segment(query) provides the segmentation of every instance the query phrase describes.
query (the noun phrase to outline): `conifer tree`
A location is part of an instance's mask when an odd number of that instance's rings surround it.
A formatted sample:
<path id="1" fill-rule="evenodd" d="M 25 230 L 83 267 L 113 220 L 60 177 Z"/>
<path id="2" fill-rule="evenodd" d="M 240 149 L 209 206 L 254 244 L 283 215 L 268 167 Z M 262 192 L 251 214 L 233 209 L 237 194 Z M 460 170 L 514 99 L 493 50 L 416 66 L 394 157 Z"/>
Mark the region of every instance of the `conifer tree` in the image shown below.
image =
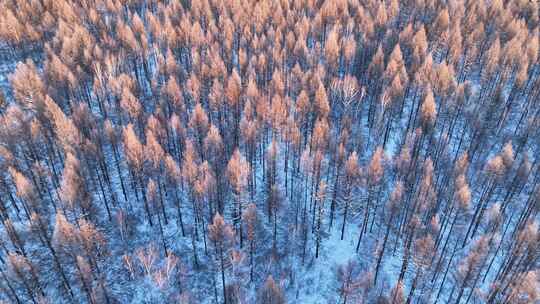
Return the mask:
<path id="1" fill-rule="evenodd" d="M 349 299 L 353 297 L 357 291 L 360 282 L 359 275 L 360 275 L 359 270 L 358 264 L 354 260 L 350 260 L 344 265 L 340 265 L 337 272 L 337 277 L 340 284 L 339 291 L 340 296 L 340 300 L 343 299 L 342 303 L 347 304 Z"/>
<path id="2" fill-rule="evenodd" d="M 258 214 L 257 208 L 255 204 L 251 203 L 247 207 L 244 211 L 243 219 L 246 227 L 246 237 L 249 243 L 250 275 L 250 282 L 253 282 L 254 270 L 255 267 L 254 262 L 254 257 L 256 250 L 256 246 L 258 242 L 257 235 L 259 223 Z"/>
<path id="3" fill-rule="evenodd" d="M 227 173 L 233 194 L 235 202 L 233 209 L 233 216 L 234 226 L 240 239 L 240 245 L 242 248 L 243 242 L 243 238 L 242 225 L 240 225 L 242 218 L 244 194 L 245 188 L 247 185 L 247 181 L 249 174 L 249 165 L 238 149 L 236 149 L 228 163 L 227 168 Z"/>
<path id="4" fill-rule="evenodd" d="M 278 286 L 271 275 L 267 277 L 266 281 L 260 290 L 258 294 L 258 302 L 265 304 L 282 304 L 286 302 L 285 296 L 279 285 Z"/>
<path id="5" fill-rule="evenodd" d="M 350 205 L 353 198 L 353 193 L 354 187 L 357 183 L 360 172 L 359 173 L 358 157 L 356 152 L 353 152 L 348 158 L 345 164 L 345 191 L 343 195 L 344 206 L 343 217 L 343 221 L 341 229 L 341 240 L 345 239 L 344 238 L 345 228 L 347 222 L 347 218 L 349 211 Z"/>
<path id="6" fill-rule="evenodd" d="M 223 294 L 223 300 L 226 304 L 227 302 L 225 267 L 226 267 L 225 261 L 229 252 L 234 244 L 234 233 L 231 226 L 225 222 L 222 216 L 217 212 L 215 216 L 214 216 L 212 224 L 208 227 L 210 239 L 213 243 L 213 245 L 216 251 L 216 259 L 219 263 L 221 273 L 221 277 Z"/>

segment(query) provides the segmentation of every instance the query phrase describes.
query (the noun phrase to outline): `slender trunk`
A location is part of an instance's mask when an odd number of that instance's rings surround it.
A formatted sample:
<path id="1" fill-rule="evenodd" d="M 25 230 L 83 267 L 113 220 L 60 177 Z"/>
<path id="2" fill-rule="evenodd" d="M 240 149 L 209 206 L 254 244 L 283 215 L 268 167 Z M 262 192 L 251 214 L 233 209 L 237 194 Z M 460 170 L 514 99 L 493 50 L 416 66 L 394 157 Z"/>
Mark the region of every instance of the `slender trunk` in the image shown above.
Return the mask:
<path id="1" fill-rule="evenodd" d="M 158 192 L 160 205 L 162 214 L 163 214 L 164 224 L 167 225 L 168 225 L 168 220 L 166 212 L 165 207 L 163 196 L 163 192 L 161 180 L 161 176 L 158 176 L 157 180 L 158 188 Z"/>
<path id="2" fill-rule="evenodd" d="M 346 197 L 345 198 L 345 205 L 343 217 L 343 221 L 341 231 L 341 240 L 345 239 L 344 238 L 344 233 L 347 220 L 348 211 L 350 203 L 350 194 L 348 193 Z M 347 191 L 349 192 L 351 191 Z"/>
<path id="3" fill-rule="evenodd" d="M 197 253 L 197 249 L 195 239 L 195 234 L 193 230 L 191 232 L 191 242 L 192 246 L 193 258 L 195 268 L 198 268 L 199 266 L 198 258 Z"/>
<path id="4" fill-rule="evenodd" d="M 84 275 L 82 271 L 77 262 L 75 257 L 73 257 L 75 261 L 74 262 L 75 265 L 77 270 L 77 273 L 81 282 L 81 284 L 85 292 L 86 296 L 88 300 L 88 303 L 92 304 L 94 303 L 92 295 L 90 291 L 90 289 L 84 277 Z"/>
<path id="5" fill-rule="evenodd" d="M 469 279 L 471 273 L 471 269 L 468 269 L 468 270 L 464 279 L 463 280 L 459 290 L 459 292 L 455 302 L 457 304 L 459 304 L 462 296 L 465 289 L 465 287 Z"/>
<path id="6" fill-rule="evenodd" d="M 131 209 L 131 203 L 130 205 L 129 200 L 126 193 L 126 189 L 122 175 L 121 167 L 120 166 L 117 153 L 118 153 L 115 145 L 113 145 L 113 154 L 117 171 L 121 186 L 123 196 L 125 201 L 128 202 L 128 203 Z"/>
<path id="7" fill-rule="evenodd" d="M 253 264 L 254 252 L 254 242 L 252 239 L 250 242 L 250 282 L 253 282 L 254 262 Z"/>
<path id="8" fill-rule="evenodd" d="M 274 210 L 273 215 L 273 250 L 276 251 L 277 249 L 277 210 Z"/>
<path id="9" fill-rule="evenodd" d="M 157 214 L 158 220 L 158 224 L 161 237 L 163 247 L 165 256 L 168 256 L 168 251 L 167 244 L 164 233 L 161 218 L 159 215 L 160 214 Z"/>
<path id="10" fill-rule="evenodd" d="M 177 210 L 179 223 L 181 228 L 182 236 L 185 237 L 185 232 L 181 207 L 180 199 L 179 199 L 176 186 L 173 186 L 174 189 L 172 190 L 174 199 L 176 203 Z"/>
<path id="11" fill-rule="evenodd" d="M 225 270 L 224 261 L 222 243 L 219 247 L 220 260 L 221 272 L 222 286 L 223 290 L 223 294 L 224 304 L 227 304 L 227 302 L 225 276 Z"/>
<path id="12" fill-rule="evenodd" d="M 358 252 L 362 238 L 364 233 L 367 228 L 367 224 L 369 220 L 370 208 L 372 197 L 372 190 L 370 185 L 368 183 L 368 194 L 367 203 L 364 210 L 364 218 L 361 227 L 356 249 L 356 252 Z"/>
<path id="13" fill-rule="evenodd" d="M 383 258 L 386 245 L 390 232 L 391 225 L 392 224 L 388 223 L 387 228 L 383 242 L 382 247 L 377 259 L 375 270 L 374 281 L 374 285 L 376 285 L 379 271 L 381 263 Z M 392 216 L 391 214 L 390 219 Z"/>
<path id="14" fill-rule="evenodd" d="M 21 304 L 21 302 L 16 292 L 12 286 L 11 287 L 10 281 L 7 277 L 2 269 L 0 267 L 0 274 L 1 274 L 3 279 L 16 302 L 17 304 Z M 33 303 L 36 303 L 35 298 L 34 300 L 33 294 L 30 294 L 31 298 Z"/>
<path id="15" fill-rule="evenodd" d="M 338 164 L 336 171 L 334 182 L 334 186 L 332 195 L 332 199 L 330 207 L 330 219 L 329 228 L 331 229 L 333 224 L 334 214 L 335 209 L 337 202 L 337 196 L 339 189 L 340 168 L 341 166 L 342 165 Z"/>
<path id="16" fill-rule="evenodd" d="M 407 297 L 406 304 L 410 304 L 413 297 L 414 297 L 414 293 L 416 289 L 418 281 L 420 277 L 420 274 L 421 270 L 417 270 L 415 277 L 413 280 L 411 288 L 408 296 Z"/>
<path id="17" fill-rule="evenodd" d="M 435 302 L 438 302 L 438 300 L 443 290 L 443 286 L 444 286 L 449 270 L 452 264 L 453 259 L 457 251 L 457 248 L 459 244 L 459 240 L 456 240 L 452 253 L 448 262 L 447 265 L 446 269 L 444 273 L 443 278 L 439 287 Z M 450 294 L 453 294 L 453 290 L 452 288 L 452 293 Z M 451 296 L 448 298 L 451 299 Z"/>
<path id="18" fill-rule="evenodd" d="M 141 177 L 138 173 L 137 175 L 137 178 L 139 183 L 141 187 L 143 199 L 144 207 L 145 211 L 147 215 L 150 226 L 153 226 L 152 218 L 146 194 L 145 186 L 144 185 Z"/>

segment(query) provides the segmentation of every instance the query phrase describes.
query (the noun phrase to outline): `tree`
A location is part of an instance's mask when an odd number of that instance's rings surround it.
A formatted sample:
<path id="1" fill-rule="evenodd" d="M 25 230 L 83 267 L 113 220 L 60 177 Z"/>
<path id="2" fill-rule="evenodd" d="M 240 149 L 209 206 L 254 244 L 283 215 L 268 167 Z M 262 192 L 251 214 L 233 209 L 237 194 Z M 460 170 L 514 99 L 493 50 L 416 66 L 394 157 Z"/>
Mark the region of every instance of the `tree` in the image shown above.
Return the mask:
<path id="1" fill-rule="evenodd" d="M 42 80 L 33 61 L 29 59 L 24 63 L 18 63 L 14 74 L 10 78 L 11 84 L 13 87 L 15 99 L 18 101 L 23 109 L 29 109 L 37 112 L 38 113 L 43 113 L 44 109 L 45 89 L 45 85 Z"/>
<path id="2" fill-rule="evenodd" d="M 316 224 L 314 228 L 315 237 L 316 245 L 315 258 L 318 258 L 319 254 L 319 249 L 321 245 L 323 235 L 322 224 L 323 218 L 324 206 L 326 199 L 326 184 L 322 180 L 319 186 L 315 203 L 317 210 L 317 215 Z"/>
<path id="3" fill-rule="evenodd" d="M 236 203 L 233 209 L 233 219 L 235 228 L 240 239 L 240 245 L 242 248 L 243 242 L 243 236 L 242 227 L 240 224 L 242 220 L 243 204 L 243 197 L 249 174 L 249 165 L 238 149 L 236 149 L 228 163 L 227 168 L 227 174 Z"/>
<path id="4" fill-rule="evenodd" d="M 266 280 L 266 281 L 258 293 L 258 303 L 265 304 L 281 304 L 286 303 L 286 299 L 284 294 L 279 285 L 278 286 L 270 274 Z"/>
<path id="5" fill-rule="evenodd" d="M 322 82 L 319 81 L 318 87 L 315 93 L 315 98 L 314 100 L 315 112 L 320 120 L 327 117 L 330 111 L 330 107 L 326 90 Z"/>
<path id="6" fill-rule="evenodd" d="M 250 267 L 250 282 L 254 281 L 253 280 L 254 270 L 254 255 L 256 251 L 257 237 L 258 227 L 259 223 L 258 214 L 257 208 L 255 204 L 251 203 L 247 207 L 244 211 L 244 217 L 243 215 L 244 224 L 246 227 L 246 236 L 249 243 Z"/>
<path id="7" fill-rule="evenodd" d="M 97 299 L 96 301 L 103 301 L 106 303 L 110 303 L 110 299 L 109 292 L 106 286 L 107 282 L 103 272 L 100 268 L 99 264 L 104 264 L 104 259 L 108 253 L 107 244 L 104 235 L 99 231 L 95 225 L 88 221 L 81 219 L 78 224 L 78 239 L 83 250 L 81 255 L 77 258 L 77 262 L 86 264 L 86 260 L 88 260 L 88 265 L 89 271 L 85 271 L 90 273 L 97 286 L 93 289 L 93 297 Z"/>
<path id="8" fill-rule="evenodd" d="M 5 96 L 3 92 L 4 91 L 0 91 L 0 109 L 5 109 L 7 105 L 7 101 Z"/>
<path id="9" fill-rule="evenodd" d="M 359 277 L 360 273 L 358 264 L 353 260 L 349 260 L 346 264 L 338 266 L 337 275 L 338 281 L 340 285 L 339 289 L 340 299 L 343 299 L 343 304 L 347 304 L 348 300 L 353 297 L 358 290 L 360 283 Z"/>
<path id="10" fill-rule="evenodd" d="M 77 275 L 88 300 L 89 303 L 94 303 L 91 290 L 91 285 L 90 270 L 85 260 L 80 256 L 79 247 L 79 231 L 75 226 L 68 222 L 66 218 L 61 213 L 57 213 L 55 227 L 52 238 L 52 242 L 59 252 L 64 254 L 72 259 L 72 263 L 74 264 L 77 271 Z"/>
<path id="11" fill-rule="evenodd" d="M 76 209 L 80 207 L 80 214 L 86 218 L 90 218 L 96 208 L 92 208 L 92 199 L 88 190 L 86 187 L 86 182 L 83 176 L 80 175 L 81 169 L 79 161 L 69 152 L 66 157 L 60 192 L 61 197 L 62 199 L 77 218 Z M 106 205 L 107 214 L 110 221 L 112 219 L 108 205 Z"/>
<path id="12" fill-rule="evenodd" d="M 327 62 L 330 67 L 334 67 L 338 72 L 339 64 L 339 38 L 338 29 L 336 25 L 330 32 L 327 37 L 327 39 L 325 45 L 325 54 L 327 61 Z"/>
<path id="13" fill-rule="evenodd" d="M 220 264 L 221 276 L 223 292 L 223 298 L 225 303 L 227 303 L 226 285 L 225 276 L 225 260 L 234 243 L 234 233 L 230 225 L 225 222 L 222 216 L 217 212 L 215 216 L 214 216 L 212 224 L 208 226 L 209 234 L 211 240 L 216 251 L 216 258 Z"/>
<path id="14" fill-rule="evenodd" d="M 352 200 L 352 193 L 355 185 L 356 185 L 359 174 L 358 157 L 356 152 L 352 152 L 349 156 L 345 164 L 345 192 L 343 195 L 344 205 L 343 221 L 341 231 L 341 240 L 343 240 L 350 204 Z"/>
<path id="15" fill-rule="evenodd" d="M 394 287 L 392 289 L 390 293 L 391 304 L 401 304 L 405 303 L 404 290 L 404 286 L 402 281 L 398 281 Z"/>
<path id="16" fill-rule="evenodd" d="M 121 99 L 120 104 L 122 108 L 126 113 L 130 122 L 132 123 L 136 123 L 139 129 L 142 128 L 141 119 L 142 111 L 142 107 L 140 102 L 136 96 L 132 93 L 129 87 L 124 87 L 122 91 Z"/>
<path id="17" fill-rule="evenodd" d="M 241 104 L 239 99 L 241 91 L 241 83 L 242 81 L 236 69 L 233 69 L 231 74 L 228 79 L 227 85 L 225 90 L 225 94 L 227 98 L 228 105 L 232 114 L 233 120 L 233 147 L 237 147 L 239 142 L 239 128 L 240 116 Z"/>
<path id="18" fill-rule="evenodd" d="M 227 296 L 230 298 L 226 301 L 229 303 L 241 303 L 246 300 L 245 290 L 246 282 L 245 278 L 247 272 L 245 260 L 245 255 L 243 251 L 232 250 L 230 256 L 230 260 L 231 276 L 230 282 L 227 286 Z"/>
<path id="19" fill-rule="evenodd" d="M 458 290 L 458 294 L 456 298 L 456 303 L 459 303 L 462 296 L 466 287 L 467 287 L 475 273 L 481 271 L 481 262 L 486 254 L 488 238 L 484 236 L 482 236 L 476 240 L 471 250 L 465 258 L 460 262 L 456 272 L 456 285 L 459 284 Z"/>
<path id="20" fill-rule="evenodd" d="M 35 188 L 28 178 L 15 168 L 11 167 L 8 169 L 16 189 L 16 194 L 22 201 L 23 206 L 26 214 L 29 219 L 32 212 L 36 212 L 38 207 L 38 196 Z"/>
<path id="21" fill-rule="evenodd" d="M 273 251 L 277 254 L 277 241 L 278 213 L 280 208 L 283 204 L 283 196 L 277 185 L 273 185 L 270 190 L 268 195 L 267 202 L 269 214 L 268 219 L 272 224 L 273 230 L 272 237 L 273 243 L 272 241 L 273 246 L 272 247 Z"/>
<path id="22" fill-rule="evenodd" d="M 200 103 L 196 103 L 189 122 L 189 126 L 193 129 L 194 136 L 196 139 L 197 147 L 200 154 L 203 155 L 203 142 L 209 127 L 209 123 L 207 115 Z"/>
<path id="23" fill-rule="evenodd" d="M 438 275 L 440 267 L 446 255 L 447 245 L 448 245 L 455 228 L 459 230 L 455 243 L 449 258 L 437 296 L 438 299 L 441 294 L 442 288 L 446 280 L 447 275 L 460 242 L 463 218 L 467 217 L 469 210 L 472 196 L 465 176 L 468 168 L 468 154 L 464 153 L 460 158 L 456 164 L 454 170 L 456 176 L 454 183 L 454 192 L 453 203 L 450 205 L 449 216 L 455 211 L 454 217 L 453 217 L 448 231 L 448 235 L 441 250 L 441 253 L 438 261 L 435 267 L 435 271 L 433 277 L 434 278 Z M 443 240 L 442 233 L 445 231 L 440 231 L 439 244 Z"/>
<path id="24" fill-rule="evenodd" d="M 12 274 L 21 282 L 28 295 L 33 303 L 37 303 L 37 298 L 46 296 L 42 289 L 38 280 L 37 279 L 35 266 L 27 259 L 23 256 L 18 255 L 14 253 L 8 254 L 9 269 Z"/>
<path id="25" fill-rule="evenodd" d="M 182 175 L 181 171 L 173 157 L 168 154 L 165 158 L 166 183 L 171 188 L 172 195 L 174 199 L 176 205 L 178 216 L 178 221 L 180 225 L 182 233 L 182 236 L 185 236 L 184 221 L 183 222 L 182 204 L 178 192 L 178 186 L 181 182 Z"/>
<path id="26" fill-rule="evenodd" d="M 166 239 L 164 234 L 162 222 L 161 218 L 159 215 L 159 211 L 156 210 L 159 209 L 159 205 L 157 196 L 158 196 L 157 192 L 158 192 L 157 188 L 156 183 L 154 180 L 150 179 L 147 185 L 147 189 L 146 192 L 148 196 L 147 200 L 148 200 L 150 206 L 152 211 L 150 212 L 156 214 L 158 219 L 158 225 L 160 233 L 164 251 L 163 251 L 165 255 L 168 255 L 168 248 Z"/>
<path id="27" fill-rule="evenodd" d="M 358 251 L 363 235 L 367 230 L 369 219 L 371 212 L 371 206 L 375 189 L 375 187 L 379 187 L 377 193 L 375 211 L 375 215 L 377 210 L 380 193 L 380 183 L 384 173 L 383 162 L 384 153 L 382 147 L 378 147 L 373 154 L 371 160 L 369 164 L 367 175 L 367 191 L 368 193 L 367 204 L 364 209 L 364 217 L 360 232 L 358 241 L 356 251 Z M 372 219 L 373 222 L 376 219 Z"/>
<path id="28" fill-rule="evenodd" d="M 402 200 L 404 190 L 403 185 L 400 181 L 396 182 L 396 183 L 386 206 L 386 212 L 387 216 L 383 217 L 386 222 L 386 230 L 382 245 L 380 250 L 378 256 L 375 269 L 374 280 L 374 284 L 376 284 L 379 271 L 383 258 L 386 247 L 387 242 L 394 224 L 396 221 L 395 216 L 401 211 L 400 204 Z"/>
<path id="29" fill-rule="evenodd" d="M 430 89 L 428 89 L 423 102 L 420 109 L 422 126 L 426 130 L 430 130 L 434 125 L 436 120 L 437 114 L 436 106 L 434 98 L 433 93 Z"/>
<path id="30" fill-rule="evenodd" d="M 416 273 L 412 283 L 412 285 L 407 298 L 407 303 L 411 302 L 415 292 L 417 285 L 422 279 L 426 271 L 431 265 L 433 254 L 435 247 L 435 242 L 431 235 L 427 234 L 426 236 L 416 239 L 414 244 L 415 248 L 415 254 L 413 260 L 416 267 Z"/>
<path id="31" fill-rule="evenodd" d="M 133 124 L 128 124 L 123 130 L 123 138 L 124 148 L 127 160 L 131 168 L 130 172 L 131 172 L 133 184 L 141 188 L 144 205 L 148 220 L 150 225 L 153 225 L 151 217 L 150 210 L 148 205 L 146 192 L 146 188 L 143 182 L 143 167 L 145 160 L 144 146 L 139 140 L 133 128 Z M 138 195 L 136 190 L 135 195 L 138 201 Z"/>
<path id="32" fill-rule="evenodd" d="M 339 190 L 338 184 L 341 173 L 340 171 L 345 159 L 345 149 L 343 143 L 340 143 L 335 152 L 335 160 L 336 164 L 335 171 L 336 171 L 334 179 L 334 183 L 332 191 L 332 196 L 330 208 L 330 221 L 329 225 L 331 229 L 333 223 L 334 213 L 336 207 L 337 201 L 337 197 Z M 342 133 L 342 138 L 347 136 Z"/>
<path id="33" fill-rule="evenodd" d="M 116 169 L 118 174 L 123 195 L 125 201 L 129 202 L 126 189 L 126 185 L 124 183 L 124 179 L 122 175 L 122 172 L 119 159 L 118 144 L 119 140 L 119 136 L 116 128 L 110 120 L 105 120 L 103 125 L 106 137 L 110 143 L 112 147 L 114 160 Z"/>
<path id="34" fill-rule="evenodd" d="M 165 153 L 154 132 L 147 127 L 146 135 L 145 158 L 150 165 L 151 169 L 151 174 L 156 178 L 157 192 L 159 198 L 158 202 L 162 212 L 164 223 L 166 226 L 168 223 L 168 219 L 167 214 L 165 211 L 165 205 L 163 197 L 162 182 L 162 172 L 164 168 L 163 165 Z"/>

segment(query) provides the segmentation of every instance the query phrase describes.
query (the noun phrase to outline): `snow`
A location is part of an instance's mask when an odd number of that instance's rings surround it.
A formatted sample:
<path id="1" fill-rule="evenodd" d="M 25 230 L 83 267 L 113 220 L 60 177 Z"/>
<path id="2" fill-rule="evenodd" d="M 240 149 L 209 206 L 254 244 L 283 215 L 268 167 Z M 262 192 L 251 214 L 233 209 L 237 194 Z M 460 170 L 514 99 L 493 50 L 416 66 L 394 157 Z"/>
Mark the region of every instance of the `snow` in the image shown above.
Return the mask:
<path id="1" fill-rule="evenodd" d="M 322 251 L 322 255 L 317 259 L 311 261 L 313 264 L 311 269 L 307 269 L 303 281 L 310 284 L 305 284 L 301 291 L 300 296 L 296 299 L 296 303 L 316 304 L 323 303 L 333 303 L 329 301 L 337 295 L 337 291 L 333 288 L 338 267 L 347 263 L 348 261 L 357 257 L 354 238 L 356 236 L 352 230 L 352 225 L 349 226 L 344 240 L 340 240 L 340 231 L 335 226 L 329 238 L 324 240 Z"/>

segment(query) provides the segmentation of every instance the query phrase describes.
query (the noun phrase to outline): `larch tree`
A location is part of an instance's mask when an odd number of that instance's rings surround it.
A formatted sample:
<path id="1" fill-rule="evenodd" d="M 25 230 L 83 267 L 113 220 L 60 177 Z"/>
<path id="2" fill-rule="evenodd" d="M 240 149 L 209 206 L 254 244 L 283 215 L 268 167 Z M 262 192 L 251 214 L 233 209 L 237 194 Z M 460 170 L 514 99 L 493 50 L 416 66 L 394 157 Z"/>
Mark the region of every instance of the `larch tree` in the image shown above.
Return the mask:
<path id="1" fill-rule="evenodd" d="M 413 279 L 407 299 L 407 303 L 411 302 L 417 287 L 420 283 L 422 286 L 422 280 L 428 271 L 433 259 L 432 258 L 435 247 L 435 242 L 430 234 L 427 234 L 426 236 L 416 239 L 414 245 L 415 255 L 413 259 L 415 266 L 415 275 Z"/>
<path id="2" fill-rule="evenodd" d="M 386 223 L 386 229 L 381 247 L 379 251 L 375 268 L 374 280 L 374 284 L 376 284 L 380 267 L 383 259 L 387 243 L 391 232 L 396 222 L 396 217 L 399 219 L 398 213 L 401 211 L 400 204 L 402 201 L 404 191 L 402 182 L 397 181 L 386 205 L 385 208 L 386 215 L 383 218 Z"/>
<path id="3" fill-rule="evenodd" d="M 357 152 L 352 152 L 349 156 L 345 164 L 345 175 L 343 199 L 343 205 L 344 203 L 343 212 L 343 220 L 341 230 L 341 240 L 344 240 L 345 229 L 350 206 L 353 200 L 354 190 L 359 180 L 358 179 L 360 175 Z"/>
<path id="4" fill-rule="evenodd" d="M 233 69 L 231 74 L 228 78 L 227 84 L 225 90 L 225 94 L 227 98 L 227 104 L 230 109 L 233 119 L 233 147 L 238 147 L 239 139 L 239 132 L 240 112 L 242 108 L 242 104 L 240 98 L 242 82 L 241 78 L 236 69 Z"/>
<path id="5" fill-rule="evenodd" d="M 128 196 L 127 194 L 126 187 L 122 173 L 121 165 L 119 157 L 118 144 L 120 140 L 119 132 L 117 130 L 116 126 L 109 120 L 105 120 L 103 126 L 106 137 L 112 147 L 115 166 L 116 168 L 117 174 L 119 178 L 123 196 L 125 201 L 129 202 Z"/>
<path id="6" fill-rule="evenodd" d="M 149 207 L 147 200 L 146 189 L 144 181 L 144 168 L 145 158 L 144 147 L 136 134 L 132 124 L 128 124 L 123 130 L 123 141 L 126 158 L 129 165 L 132 178 L 132 185 L 136 188 L 134 189 L 140 188 L 142 193 L 142 197 L 144 204 L 144 208 L 148 218 L 149 224 L 153 225 Z M 139 199 L 138 191 L 135 191 L 135 196 L 139 202 Z"/>
<path id="7" fill-rule="evenodd" d="M 204 140 L 204 152 L 207 157 L 208 161 L 212 168 L 214 172 L 218 172 L 224 170 L 225 162 L 225 149 L 223 141 L 218 128 L 213 125 L 211 125 L 206 137 Z M 226 180 L 222 178 L 218 178 L 216 181 L 216 185 L 217 205 L 222 206 L 225 194 L 226 188 Z"/>
<path id="8" fill-rule="evenodd" d="M 401 304 L 405 303 L 404 288 L 404 284 L 402 281 L 398 281 L 395 286 L 391 289 L 389 299 L 390 297 L 390 303 L 393 304 Z"/>
<path id="9" fill-rule="evenodd" d="M 420 115 L 422 126 L 425 131 L 429 131 L 434 125 L 436 121 L 437 116 L 437 112 L 435 100 L 431 89 L 428 89 L 425 96 L 420 108 Z"/>
<path id="10" fill-rule="evenodd" d="M 76 220 L 81 216 L 88 218 L 92 217 L 95 210 L 92 205 L 92 198 L 88 189 L 83 175 L 80 174 L 84 172 L 80 166 L 80 164 L 73 154 L 68 153 L 65 162 L 60 191 L 60 196 L 68 208 L 67 209 L 71 211 Z M 106 208 L 109 220 L 111 220 L 111 214 L 107 205 Z M 64 212 L 65 214 L 65 208 L 63 208 Z"/>
<path id="11" fill-rule="evenodd" d="M 19 255 L 15 253 L 11 253 L 7 256 L 8 260 L 7 266 L 9 271 L 7 274 L 12 273 L 11 277 L 20 282 L 25 290 L 28 296 L 33 303 L 38 303 L 37 301 L 45 296 L 45 294 L 37 279 L 35 266 L 29 260 L 23 256 Z"/>
<path id="12" fill-rule="evenodd" d="M 198 152 L 199 150 L 200 155 L 204 155 L 203 152 L 204 152 L 203 147 L 203 142 L 205 138 L 209 127 L 209 123 L 207 115 L 205 111 L 202 107 L 200 103 L 197 103 L 194 108 L 188 125 L 192 128 L 194 137 L 196 140 L 197 146 Z"/>
<path id="13" fill-rule="evenodd" d="M 158 138 L 155 133 L 147 128 L 146 135 L 146 144 L 144 148 L 145 155 L 144 156 L 147 161 L 150 165 L 150 173 L 156 180 L 158 198 L 159 198 L 158 202 L 160 207 L 165 225 L 169 224 L 168 223 L 168 218 L 165 209 L 166 208 L 163 197 L 164 196 L 162 188 L 162 173 L 160 173 L 164 170 L 163 161 L 164 163 L 165 152 L 163 148 L 158 140 Z"/>
<path id="14" fill-rule="evenodd" d="M 330 221 L 329 226 L 331 229 L 333 222 L 334 214 L 337 202 L 337 198 L 339 190 L 338 182 L 341 174 L 340 170 L 345 160 L 346 155 L 345 152 L 345 146 L 341 142 L 335 151 L 335 157 L 334 155 L 336 165 L 335 166 L 335 174 L 333 187 L 332 192 L 332 196 L 330 208 Z M 345 138 L 348 137 L 343 132 L 341 138 Z"/>
<path id="15" fill-rule="evenodd" d="M 240 240 L 240 248 L 243 244 L 243 235 L 241 222 L 242 220 L 243 205 L 245 189 L 247 185 L 250 170 L 249 165 L 238 149 L 236 149 L 228 163 L 227 168 L 227 174 L 235 202 L 233 209 L 233 219 L 235 228 Z"/>
<path id="16" fill-rule="evenodd" d="M 57 213 L 55 225 L 52 239 L 53 245 L 57 248 L 58 252 L 67 256 L 72 260 L 72 264 L 75 265 L 77 275 L 89 303 L 94 303 L 92 296 L 90 284 L 88 279 L 89 271 L 86 267 L 81 267 L 79 252 L 78 229 L 65 218 L 61 213 Z"/>
<path id="17" fill-rule="evenodd" d="M 354 299 L 354 297 L 358 290 L 360 283 L 360 279 L 359 277 L 360 273 L 358 264 L 353 260 L 349 260 L 345 265 L 340 265 L 337 271 L 337 278 L 340 285 L 338 290 L 340 297 L 343 301 L 342 303 L 347 304 L 350 299 Z"/>
<path id="18" fill-rule="evenodd" d="M 315 241 L 316 245 L 315 254 L 315 258 L 318 258 L 324 232 L 322 227 L 323 223 L 323 216 L 325 205 L 327 193 L 327 187 L 324 181 L 321 181 L 320 185 L 318 186 L 318 190 L 316 196 L 315 202 L 315 206 L 317 214 L 316 222 L 314 226 Z"/>
<path id="19" fill-rule="evenodd" d="M 480 236 L 475 242 L 472 249 L 466 257 L 461 261 L 459 263 L 456 274 L 456 285 L 457 289 L 453 288 L 457 290 L 456 303 L 459 303 L 463 294 L 465 290 L 469 285 L 472 279 L 477 272 L 481 271 L 482 261 L 486 253 L 488 238 L 484 236 Z"/>
<path id="20" fill-rule="evenodd" d="M 172 194 L 177 211 L 178 221 L 182 232 L 182 236 L 185 236 L 185 232 L 183 216 L 182 207 L 183 204 L 179 195 L 178 190 L 179 186 L 181 183 L 182 173 L 177 163 L 170 154 L 165 157 L 164 165 L 166 174 L 166 184 Z"/>
<path id="21" fill-rule="evenodd" d="M 168 250 L 167 241 L 164 232 L 162 220 L 158 210 L 160 205 L 158 197 L 158 192 L 156 183 L 153 179 L 149 179 L 146 189 L 147 199 L 150 210 L 150 217 L 152 214 L 156 214 L 158 219 L 158 227 L 160 232 L 164 255 L 168 255 Z"/>
<path id="22" fill-rule="evenodd" d="M 363 236 L 367 231 L 368 224 L 370 216 L 372 212 L 373 196 L 376 195 L 375 200 L 375 215 L 378 208 L 381 190 L 381 181 L 383 177 L 384 171 L 383 163 L 384 159 L 384 152 L 382 147 L 377 147 L 370 161 L 369 165 L 367 169 L 367 188 L 368 196 L 366 204 L 364 208 L 364 216 L 362 224 L 360 228 L 360 232 L 358 240 L 357 245 L 356 251 L 358 251 Z M 375 218 L 371 219 L 374 223 Z"/>
<path id="23" fill-rule="evenodd" d="M 229 252 L 234 244 L 234 232 L 231 226 L 225 222 L 222 216 L 217 212 L 215 216 L 214 216 L 212 224 L 208 226 L 209 234 L 211 240 L 216 251 L 216 259 L 219 263 L 220 267 L 223 295 L 223 299 L 225 303 L 227 303 L 226 284 L 226 278 L 225 274 L 226 270 L 226 262 L 227 256 Z"/>
<path id="24" fill-rule="evenodd" d="M 254 257 L 256 251 L 258 240 L 258 230 L 260 225 L 259 221 L 257 208 L 255 204 L 251 203 L 245 208 L 243 218 L 244 223 L 246 232 L 246 237 L 249 243 L 250 275 L 250 282 L 253 282 L 254 270 L 255 266 Z"/>
<path id="25" fill-rule="evenodd" d="M 258 293 L 257 297 L 259 303 L 264 304 L 281 304 L 286 303 L 286 299 L 284 294 L 281 288 L 275 281 L 271 275 L 267 277 L 267 278 L 264 284 Z"/>

